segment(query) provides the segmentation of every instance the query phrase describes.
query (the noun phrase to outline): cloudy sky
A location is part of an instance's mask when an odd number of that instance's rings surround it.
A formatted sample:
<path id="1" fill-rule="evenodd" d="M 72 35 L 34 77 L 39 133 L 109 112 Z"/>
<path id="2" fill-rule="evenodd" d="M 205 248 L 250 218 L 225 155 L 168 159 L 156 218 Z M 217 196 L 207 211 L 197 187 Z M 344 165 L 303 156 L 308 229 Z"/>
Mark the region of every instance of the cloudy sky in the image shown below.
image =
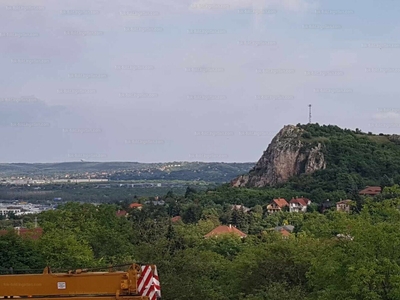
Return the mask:
<path id="1" fill-rule="evenodd" d="M 129 161 L 152 162 L 183 161 L 215 161 L 240 162 L 257 161 L 277 131 L 286 124 L 308 123 L 308 105 L 312 103 L 312 122 L 375 132 L 400 133 L 399 79 L 400 75 L 400 2 L 391 0 L 124 0 L 70 0 L 66 1 L 34 0 L 0 0 L 0 134 L 0 162 L 50 162 L 86 160 L 91 161 Z"/>

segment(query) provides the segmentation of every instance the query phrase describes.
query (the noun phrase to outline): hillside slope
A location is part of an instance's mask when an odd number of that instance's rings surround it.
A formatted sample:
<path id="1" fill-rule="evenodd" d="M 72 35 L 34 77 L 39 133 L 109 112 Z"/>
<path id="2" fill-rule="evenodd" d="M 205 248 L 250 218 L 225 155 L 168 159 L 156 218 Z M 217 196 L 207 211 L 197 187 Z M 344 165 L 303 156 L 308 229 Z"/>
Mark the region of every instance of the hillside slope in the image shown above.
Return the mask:
<path id="1" fill-rule="evenodd" d="M 238 175 L 248 171 L 254 163 L 233 163 L 211 162 L 180 162 L 158 163 L 120 162 L 65 162 L 61 163 L 22 163 L 0 164 L 0 177 L 21 176 L 26 176 L 36 178 L 48 177 L 63 178 L 68 174 L 69 178 L 87 178 L 88 174 L 93 175 L 92 178 L 107 178 L 110 180 L 173 180 L 196 181 L 202 181 L 220 183 L 228 182 Z"/>
<path id="2" fill-rule="evenodd" d="M 272 141 L 258 162 L 248 174 L 238 177 L 231 182 L 231 186 L 243 187 L 283 186 L 297 190 L 310 191 L 319 188 L 329 191 L 340 190 L 348 192 L 361 188 L 367 185 L 380 185 L 383 181 L 400 183 L 400 136 L 380 134 L 364 133 L 359 130 L 342 129 L 337 126 L 331 125 L 308 124 L 304 125 L 299 124 L 295 126 L 290 125 L 283 128 Z"/>

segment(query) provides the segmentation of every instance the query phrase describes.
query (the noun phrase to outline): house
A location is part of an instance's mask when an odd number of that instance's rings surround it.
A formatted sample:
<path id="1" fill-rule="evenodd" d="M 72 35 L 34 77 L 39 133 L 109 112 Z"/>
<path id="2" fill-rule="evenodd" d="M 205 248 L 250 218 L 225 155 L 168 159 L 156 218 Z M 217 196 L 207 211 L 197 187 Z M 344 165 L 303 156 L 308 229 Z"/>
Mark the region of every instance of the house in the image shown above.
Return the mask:
<path id="1" fill-rule="evenodd" d="M 129 214 L 124 210 L 119 210 L 116 212 L 116 216 L 119 217 L 125 217 Z"/>
<path id="2" fill-rule="evenodd" d="M 279 231 L 284 230 L 290 233 L 292 233 L 294 229 L 294 226 L 292 225 L 285 225 L 283 226 L 278 226 L 274 228 L 275 231 Z"/>
<path id="3" fill-rule="evenodd" d="M 270 214 L 281 211 L 285 208 L 290 206 L 289 205 L 288 202 L 283 198 L 276 198 L 278 199 L 273 199 L 273 201 L 267 206 L 267 210 L 269 214 Z"/>
<path id="4" fill-rule="evenodd" d="M 151 201 L 145 201 L 145 204 L 160 205 L 164 205 L 165 203 L 165 201 L 163 200 L 155 200 Z"/>
<path id="5" fill-rule="evenodd" d="M 367 187 L 359 192 L 359 196 L 360 195 L 374 196 L 381 193 L 381 187 L 377 186 L 367 186 Z"/>
<path id="6" fill-rule="evenodd" d="M 282 237 L 286 239 L 287 238 L 292 234 L 284 229 L 282 229 L 278 231 L 281 233 Z"/>
<path id="7" fill-rule="evenodd" d="M 133 203 L 128 206 L 132 209 L 137 209 L 141 210 L 143 206 L 142 204 L 137 203 Z"/>
<path id="8" fill-rule="evenodd" d="M 335 207 L 335 203 L 331 201 L 328 199 L 326 200 L 319 205 L 318 209 L 320 213 L 324 213 L 326 210 L 330 210 L 331 208 Z"/>
<path id="9" fill-rule="evenodd" d="M 303 198 L 299 198 L 293 199 L 289 202 L 289 211 L 292 212 L 306 212 L 307 210 L 308 205 L 311 204 L 311 200 L 301 197 Z"/>
<path id="10" fill-rule="evenodd" d="M 278 232 L 281 234 L 284 239 L 286 239 L 290 236 L 294 229 L 294 226 L 290 225 L 286 225 L 282 226 L 276 226 L 278 227 L 268 229 L 269 231 L 273 231 Z"/>
<path id="11" fill-rule="evenodd" d="M 351 208 L 351 204 L 354 202 L 351 200 L 343 200 L 336 203 L 336 209 L 337 211 L 346 212 L 350 212 Z"/>
<path id="12" fill-rule="evenodd" d="M 246 213 L 250 211 L 251 209 L 246 207 L 242 205 L 232 205 L 231 208 L 231 210 L 242 210 Z"/>
<path id="13" fill-rule="evenodd" d="M 217 227 L 210 232 L 205 235 L 204 238 L 212 237 L 216 237 L 222 235 L 230 234 L 234 234 L 242 238 L 247 237 L 247 235 L 238 229 L 234 226 L 230 225 L 228 226 L 226 225 L 222 225 Z"/>

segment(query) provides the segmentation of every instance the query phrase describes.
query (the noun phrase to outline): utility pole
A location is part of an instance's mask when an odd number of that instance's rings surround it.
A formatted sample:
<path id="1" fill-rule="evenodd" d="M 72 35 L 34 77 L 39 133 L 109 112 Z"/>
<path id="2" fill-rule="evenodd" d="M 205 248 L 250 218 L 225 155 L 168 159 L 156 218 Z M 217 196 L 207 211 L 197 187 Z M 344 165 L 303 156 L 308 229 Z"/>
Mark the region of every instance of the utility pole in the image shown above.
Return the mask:
<path id="1" fill-rule="evenodd" d="M 37 217 L 35 217 L 34 227 L 37 228 Z"/>
<path id="2" fill-rule="evenodd" d="M 309 106 L 309 124 L 311 124 L 311 116 L 312 118 L 311 109 L 312 105 L 311 104 L 307 105 Z"/>

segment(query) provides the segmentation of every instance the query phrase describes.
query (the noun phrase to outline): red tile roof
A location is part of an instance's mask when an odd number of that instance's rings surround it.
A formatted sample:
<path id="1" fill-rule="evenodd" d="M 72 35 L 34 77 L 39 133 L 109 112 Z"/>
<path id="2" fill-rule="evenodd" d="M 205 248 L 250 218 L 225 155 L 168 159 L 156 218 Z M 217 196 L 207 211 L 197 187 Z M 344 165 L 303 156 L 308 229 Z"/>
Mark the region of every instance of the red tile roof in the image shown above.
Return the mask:
<path id="1" fill-rule="evenodd" d="M 130 208 L 138 208 L 144 206 L 142 204 L 136 203 L 132 203 L 131 205 L 130 203 Z"/>
<path id="2" fill-rule="evenodd" d="M 116 212 L 116 216 L 119 217 L 126 216 L 127 214 L 128 213 L 124 210 L 119 210 Z"/>
<path id="3" fill-rule="evenodd" d="M 217 227 L 203 237 L 207 237 L 216 236 L 223 234 L 233 234 L 237 235 L 241 237 L 246 237 L 247 235 L 235 227 L 230 225 L 229 226 L 223 225 Z"/>
<path id="4" fill-rule="evenodd" d="M 43 233 L 43 229 L 41 228 L 27 229 L 29 228 L 14 228 L 15 232 L 22 237 L 26 237 L 35 240 L 39 239 L 42 235 Z M 0 235 L 4 235 L 8 233 L 10 231 L 6 230 L 0 230 Z"/>
<path id="5" fill-rule="evenodd" d="M 171 222 L 175 222 L 173 223 L 180 221 L 181 220 L 181 216 L 176 216 L 172 218 L 171 217 Z"/>
<path id="6" fill-rule="evenodd" d="M 381 193 L 381 187 L 377 186 L 367 186 L 367 187 L 359 192 L 360 195 L 371 195 L 373 196 L 378 194 Z"/>
<path id="7" fill-rule="evenodd" d="M 278 207 L 282 208 L 289 205 L 287 201 L 285 200 L 287 199 L 281 198 L 276 198 L 278 199 L 273 199 L 273 201 Z"/>
<path id="8" fill-rule="evenodd" d="M 305 198 L 295 198 L 297 199 L 293 199 L 289 202 L 292 203 L 299 204 L 303 206 L 307 206 L 310 201 L 309 199 Z"/>
<path id="9" fill-rule="evenodd" d="M 290 236 L 290 232 L 286 231 L 288 230 L 282 229 L 279 231 L 282 235 L 282 236 L 286 237 Z"/>

